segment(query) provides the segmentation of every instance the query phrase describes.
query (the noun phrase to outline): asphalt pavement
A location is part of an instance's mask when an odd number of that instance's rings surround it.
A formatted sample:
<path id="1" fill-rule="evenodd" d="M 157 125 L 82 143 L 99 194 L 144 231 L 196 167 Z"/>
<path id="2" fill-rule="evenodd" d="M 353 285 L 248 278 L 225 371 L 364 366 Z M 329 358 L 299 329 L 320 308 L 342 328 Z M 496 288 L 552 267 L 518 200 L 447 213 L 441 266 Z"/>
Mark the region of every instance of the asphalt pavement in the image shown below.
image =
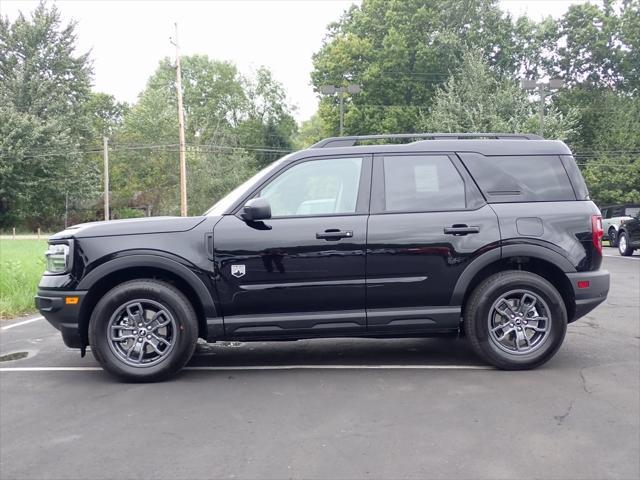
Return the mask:
<path id="1" fill-rule="evenodd" d="M 362 478 L 497 479 L 640 479 L 640 255 L 625 259 L 606 248 L 605 266 L 613 276 L 608 302 L 569 327 L 563 347 L 550 362 L 534 371 L 504 372 L 487 367 L 474 356 L 465 340 L 451 339 L 354 340 L 348 339 L 266 343 L 200 345 L 189 367 L 175 379 L 163 383 L 138 385 L 117 382 L 100 369 L 90 353 L 83 360 L 77 351 L 65 348 L 57 332 L 41 318 L 18 319 L 0 324 L 0 357 L 26 351 L 27 357 L 0 362 L 0 479 L 92 479 L 301 478 L 334 479 Z"/>

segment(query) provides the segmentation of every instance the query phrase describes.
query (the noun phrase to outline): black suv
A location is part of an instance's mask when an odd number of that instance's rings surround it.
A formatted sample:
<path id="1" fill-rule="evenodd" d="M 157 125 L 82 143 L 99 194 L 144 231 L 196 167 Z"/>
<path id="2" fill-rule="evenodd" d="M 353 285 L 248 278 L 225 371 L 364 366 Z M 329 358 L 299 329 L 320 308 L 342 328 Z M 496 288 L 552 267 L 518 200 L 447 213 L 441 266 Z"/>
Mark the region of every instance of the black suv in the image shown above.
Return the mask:
<path id="1" fill-rule="evenodd" d="M 632 218 L 624 219 L 618 229 L 618 238 L 617 243 L 620 254 L 624 256 L 631 256 L 635 250 L 640 248 L 640 208 L 634 212 L 635 214 Z"/>
<path id="2" fill-rule="evenodd" d="M 562 344 L 568 324 L 589 312 L 607 297 L 610 275 L 601 269 L 603 223 L 568 148 L 562 142 L 544 140 L 534 135 L 484 134 L 409 134 L 330 138 L 278 160 L 227 195 L 202 216 L 183 218 L 152 218 L 77 225 L 50 237 L 47 264 L 35 302 L 40 311 L 61 333 L 66 345 L 84 350 L 88 345 L 103 368 L 121 378 L 143 381 L 159 380 L 179 371 L 192 357 L 198 337 L 213 342 L 220 340 L 256 341 L 332 337 L 418 337 L 464 333 L 479 356 L 500 369 L 531 369 L 550 359 Z"/>

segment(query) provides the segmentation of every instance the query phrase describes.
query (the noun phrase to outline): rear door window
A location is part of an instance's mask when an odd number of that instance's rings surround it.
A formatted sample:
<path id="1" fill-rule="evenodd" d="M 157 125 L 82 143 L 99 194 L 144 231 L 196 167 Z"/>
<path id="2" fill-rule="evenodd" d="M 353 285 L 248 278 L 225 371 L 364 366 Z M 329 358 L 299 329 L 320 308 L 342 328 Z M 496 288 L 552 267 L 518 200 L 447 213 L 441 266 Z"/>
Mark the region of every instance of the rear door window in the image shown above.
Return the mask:
<path id="1" fill-rule="evenodd" d="M 612 217 L 620 217 L 624 216 L 624 207 L 615 207 L 612 212 Z"/>
<path id="2" fill-rule="evenodd" d="M 576 195 L 564 166 L 559 156 L 485 156 L 473 153 L 461 153 L 460 157 L 489 202 L 499 203 L 504 202 L 527 202 L 576 200 Z"/>
<path id="3" fill-rule="evenodd" d="M 384 164 L 384 211 L 391 212 L 417 212 L 466 209 L 465 185 L 463 179 L 448 157 L 443 155 L 417 155 L 415 156 L 385 156 L 383 160 Z"/>

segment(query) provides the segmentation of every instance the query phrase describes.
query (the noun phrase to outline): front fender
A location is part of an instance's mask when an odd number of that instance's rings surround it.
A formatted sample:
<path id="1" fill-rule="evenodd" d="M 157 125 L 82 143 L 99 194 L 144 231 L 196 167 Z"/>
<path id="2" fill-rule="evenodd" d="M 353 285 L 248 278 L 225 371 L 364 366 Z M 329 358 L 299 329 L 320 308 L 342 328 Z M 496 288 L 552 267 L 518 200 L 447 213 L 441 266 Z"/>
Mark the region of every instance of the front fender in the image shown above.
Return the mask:
<path id="1" fill-rule="evenodd" d="M 89 290 L 99 281 L 106 276 L 126 269 L 137 268 L 154 268 L 167 271 L 175 275 L 184 281 L 193 289 L 202 305 L 206 318 L 218 317 L 212 294 L 203 281 L 194 271 L 183 264 L 170 258 L 158 255 L 148 254 L 132 254 L 119 257 L 108 261 L 91 270 L 79 283 L 77 287 L 78 290 Z"/>

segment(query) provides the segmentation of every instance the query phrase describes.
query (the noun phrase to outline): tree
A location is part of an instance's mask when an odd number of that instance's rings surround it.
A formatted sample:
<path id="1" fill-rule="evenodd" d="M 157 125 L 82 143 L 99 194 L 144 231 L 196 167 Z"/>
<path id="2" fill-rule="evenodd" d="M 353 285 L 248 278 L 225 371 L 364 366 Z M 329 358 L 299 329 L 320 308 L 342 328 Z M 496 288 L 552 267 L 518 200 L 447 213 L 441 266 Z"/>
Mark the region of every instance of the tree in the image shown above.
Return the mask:
<path id="1" fill-rule="evenodd" d="M 214 61 L 203 55 L 182 57 L 183 91 L 186 125 L 188 193 L 190 211 L 199 213 L 254 172 L 261 165 L 275 160 L 291 148 L 291 139 L 296 128 L 282 88 L 267 69 L 259 69 L 255 78 L 248 78 L 241 75 L 232 63 Z M 177 214 L 178 196 L 178 129 L 177 125 L 175 71 L 168 59 L 163 59 L 149 80 L 137 103 L 125 113 L 123 123 L 115 138 L 112 182 L 117 204 L 132 206 L 132 202 L 142 203 L 150 208 L 152 214 Z M 128 150 L 128 144 L 148 145 L 149 148 Z"/>
<path id="2" fill-rule="evenodd" d="M 91 119 L 91 133 L 90 138 L 101 141 L 103 136 L 112 136 L 122 124 L 125 114 L 128 110 L 129 106 L 125 103 L 119 102 L 111 95 L 103 93 L 96 93 L 92 92 L 85 106 L 86 115 Z"/>
<path id="3" fill-rule="evenodd" d="M 623 4 L 624 8 L 621 15 L 620 24 L 620 39 L 622 44 L 626 46 L 624 50 L 624 55 L 621 61 L 621 67 L 624 73 L 627 89 L 637 95 L 640 93 L 640 0 L 625 0 Z"/>
<path id="4" fill-rule="evenodd" d="M 303 149 L 307 148 L 318 141 L 331 135 L 325 128 L 321 118 L 318 114 L 314 114 L 310 119 L 303 121 L 294 140 L 295 149 Z"/>
<path id="5" fill-rule="evenodd" d="M 577 160 L 584 170 L 584 175 L 589 187 L 592 198 L 602 205 L 610 203 L 631 202 L 640 202 L 640 98 L 609 91 L 599 96 L 600 115 L 595 123 L 594 136 L 589 144 L 577 150 L 575 155 Z"/>
<path id="6" fill-rule="evenodd" d="M 488 65 L 479 52 L 466 52 L 463 57 L 462 65 L 436 93 L 432 108 L 423 118 L 420 124 L 423 131 L 444 132 L 529 132 L 538 131 L 538 117 L 535 104 L 530 102 L 525 92 L 512 80 L 491 71 Z M 551 105 L 545 114 L 545 138 L 566 139 L 574 127 L 573 111 L 567 117 Z"/>
<path id="7" fill-rule="evenodd" d="M 178 153 L 178 122 L 175 102 L 171 102 L 171 95 L 160 87 L 155 86 L 152 78 L 147 87 L 141 94 L 138 102 L 124 115 L 123 124 L 113 138 L 111 160 L 111 188 L 114 193 L 113 207 L 134 206 L 145 206 L 151 214 L 170 213 L 178 213 L 179 198 Z"/>
<path id="8" fill-rule="evenodd" d="M 567 84 L 571 86 L 586 83 L 595 86 L 616 89 L 623 88 L 626 82 L 624 77 L 623 66 L 626 60 L 626 46 L 622 41 L 620 29 L 621 25 L 621 17 L 615 13 L 613 0 L 604 0 L 602 8 L 597 5 L 589 3 L 579 4 L 570 6 L 560 21 L 557 44 L 557 68 Z"/>
<path id="9" fill-rule="evenodd" d="M 494 0 L 467 0 L 460 2 L 440 0 L 369 0 L 348 10 L 338 22 L 329 26 L 327 38 L 319 52 L 314 55 L 313 85 L 317 89 L 326 84 L 340 84 L 354 82 L 362 85 L 362 93 L 346 98 L 345 132 L 352 134 L 416 131 L 417 121 L 428 109 L 436 90 L 460 64 L 463 52 L 468 48 L 481 49 L 484 57 L 496 71 L 514 74 L 520 69 L 514 51 L 512 20 L 500 10 Z M 321 100 L 319 113 L 324 123 L 337 133 L 338 117 L 337 98 L 326 97 Z"/>
<path id="10" fill-rule="evenodd" d="M 95 192 L 97 172 L 80 154 L 90 130 L 84 105 L 90 95 L 91 66 L 87 54 L 77 55 L 75 51 L 75 23 L 62 26 L 59 13 L 55 6 L 48 8 L 42 2 L 28 19 L 21 13 L 13 24 L 6 18 L 0 19 L 0 150 L 0 206 L 1 210 L 0 227 L 24 220 L 44 226 L 56 220 L 62 210 L 66 193 L 71 192 L 80 197 L 85 197 Z"/>
<path id="11" fill-rule="evenodd" d="M 265 166 L 293 148 L 292 140 L 297 130 L 297 125 L 291 114 L 291 109 L 288 105 L 285 91 L 280 83 L 275 80 L 268 69 L 262 67 L 257 70 L 254 79 L 245 79 L 244 84 L 248 103 L 244 119 L 239 122 L 237 130 L 237 137 L 240 146 L 253 146 L 258 149 L 253 152 L 259 166 Z"/>

